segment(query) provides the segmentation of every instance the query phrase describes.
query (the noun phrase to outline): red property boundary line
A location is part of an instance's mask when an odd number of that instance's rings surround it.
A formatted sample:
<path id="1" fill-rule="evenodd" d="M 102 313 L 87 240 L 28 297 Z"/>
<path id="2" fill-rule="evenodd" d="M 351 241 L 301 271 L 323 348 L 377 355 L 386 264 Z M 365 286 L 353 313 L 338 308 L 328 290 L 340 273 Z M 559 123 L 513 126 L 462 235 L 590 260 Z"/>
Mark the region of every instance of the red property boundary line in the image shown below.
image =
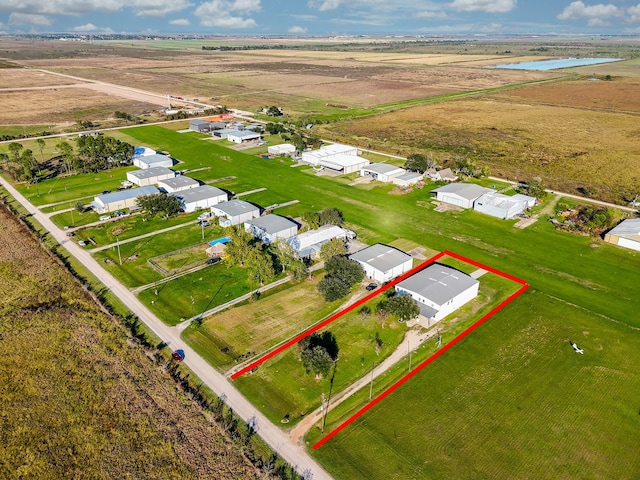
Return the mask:
<path id="1" fill-rule="evenodd" d="M 345 314 L 387 290 L 406 278 L 416 273 L 446 255 L 455 256 L 445 251 L 437 254 L 427 260 L 394 280 L 378 289 L 351 305 L 329 317 L 317 325 L 303 332 L 294 338 L 258 359 L 231 375 L 231 379 L 234 380 L 295 344 L 304 338 L 321 329 L 339 318 Z M 463 258 L 456 255 L 455 258 Z"/>
<path id="2" fill-rule="evenodd" d="M 411 371 L 387 389 L 329 433 L 318 441 L 312 448 L 316 450 L 344 429 L 411 378 L 455 345 L 461 340 L 529 288 L 529 286 L 525 281 L 495 269 L 466 258 L 452 252 L 446 251 L 439 256 L 447 255 L 506 278 L 522 285 L 518 290 L 489 312 L 457 336 L 449 343 L 422 362 Z"/>

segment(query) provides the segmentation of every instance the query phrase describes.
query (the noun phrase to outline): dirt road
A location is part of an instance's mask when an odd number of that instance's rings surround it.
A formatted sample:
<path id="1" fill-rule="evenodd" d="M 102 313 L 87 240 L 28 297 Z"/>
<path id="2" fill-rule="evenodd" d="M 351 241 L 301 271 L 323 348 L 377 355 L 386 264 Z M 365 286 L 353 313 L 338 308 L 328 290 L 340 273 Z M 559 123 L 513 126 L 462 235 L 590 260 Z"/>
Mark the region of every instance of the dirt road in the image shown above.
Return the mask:
<path id="1" fill-rule="evenodd" d="M 314 461 L 303 448 L 291 441 L 286 433 L 273 424 L 246 399 L 241 394 L 226 377 L 213 368 L 181 339 L 178 330 L 166 325 L 143 305 L 134 294 L 122 285 L 108 272 L 86 251 L 70 240 L 63 231 L 56 227 L 46 214 L 42 213 L 29 202 L 4 178 L 0 176 L 3 185 L 51 235 L 56 241 L 89 270 L 109 289 L 113 292 L 128 309 L 138 316 L 141 321 L 158 337 L 173 349 L 183 349 L 186 355 L 184 362 L 204 384 L 208 386 L 217 395 L 224 398 L 226 402 L 244 422 L 254 421 L 258 434 L 269 446 L 307 478 L 315 480 L 330 480 L 331 476 Z"/>

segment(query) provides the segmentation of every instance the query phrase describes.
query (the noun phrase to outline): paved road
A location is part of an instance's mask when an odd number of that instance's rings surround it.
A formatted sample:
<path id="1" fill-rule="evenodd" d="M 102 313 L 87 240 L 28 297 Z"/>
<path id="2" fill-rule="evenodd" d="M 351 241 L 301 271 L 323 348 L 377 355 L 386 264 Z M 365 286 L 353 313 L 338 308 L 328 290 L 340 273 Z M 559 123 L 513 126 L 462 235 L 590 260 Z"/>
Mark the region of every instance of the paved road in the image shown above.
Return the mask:
<path id="1" fill-rule="evenodd" d="M 255 418 L 257 432 L 266 443 L 300 473 L 306 473 L 308 478 L 315 480 L 330 480 L 331 476 L 312 459 L 305 450 L 291 441 L 286 433 L 273 424 L 251 404 L 232 384 L 226 377 L 214 369 L 182 340 L 177 330 L 165 324 L 151 312 L 126 288 L 121 284 L 95 260 L 91 255 L 66 237 L 65 232 L 56 227 L 46 214 L 42 213 L 29 202 L 4 178 L 0 177 L 4 186 L 65 249 L 96 276 L 108 288 L 158 337 L 173 349 L 183 349 L 186 355 L 184 362 L 200 380 L 219 396 L 223 397 L 227 403 L 243 421 L 248 422 Z"/>

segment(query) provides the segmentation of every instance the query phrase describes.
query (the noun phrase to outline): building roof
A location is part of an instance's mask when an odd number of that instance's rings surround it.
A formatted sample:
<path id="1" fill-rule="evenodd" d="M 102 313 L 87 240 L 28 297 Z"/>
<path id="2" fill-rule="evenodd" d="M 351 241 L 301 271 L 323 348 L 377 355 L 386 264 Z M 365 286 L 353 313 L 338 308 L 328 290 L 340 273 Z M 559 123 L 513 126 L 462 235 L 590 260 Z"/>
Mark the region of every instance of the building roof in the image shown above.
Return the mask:
<path id="1" fill-rule="evenodd" d="M 230 201 L 221 203 L 215 206 L 214 208 L 221 211 L 227 216 L 232 217 L 244 214 L 244 213 L 257 210 L 259 211 L 259 207 L 252 204 L 243 200 L 236 199 Z"/>
<path id="2" fill-rule="evenodd" d="M 229 132 L 227 136 L 232 136 L 237 137 L 241 139 L 250 138 L 257 138 L 261 136 L 260 133 L 258 133 L 253 131 L 241 130 L 243 131 L 238 130 L 233 132 Z"/>
<path id="3" fill-rule="evenodd" d="M 433 192 L 455 194 L 468 200 L 474 200 L 484 194 L 494 192 L 491 189 L 474 184 L 464 183 L 454 183 L 445 185 L 433 190 Z"/>
<path id="4" fill-rule="evenodd" d="M 190 203 L 217 197 L 224 195 L 227 199 L 227 193 L 219 188 L 208 185 L 204 185 L 197 187 L 177 192 L 174 196 L 181 198 L 186 203 Z"/>
<path id="5" fill-rule="evenodd" d="M 466 290 L 479 282 L 468 275 L 450 267 L 435 263 L 397 284 L 398 288 L 412 292 L 430 300 L 438 305 L 443 305 L 447 302 Z"/>
<path id="6" fill-rule="evenodd" d="M 139 146 L 134 148 L 134 157 L 147 156 L 155 155 L 157 152 L 154 150 L 150 148 L 143 146 Z"/>
<path id="7" fill-rule="evenodd" d="M 407 172 L 407 173 L 395 177 L 395 179 L 406 181 L 410 181 L 414 180 L 418 178 L 422 178 L 423 176 L 422 174 L 414 172 Z"/>
<path id="8" fill-rule="evenodd" d="M 320 164 L 327 167 L 332 169 L 341 170 L 345 168 L 360 165 L 369 165 L 369 160 L 359 156 L 353 155 L 349 155 L 340 153 L 333 156 L 329 158 L 323 158 L 320 160 Z"/>
<path id="9" fill-rule="evenodd" d="M 397 266 L 401 265 L 407 261 L 412 259 L 411 255 L 389 246 L 377 243 L 357 252 L 348 257 L 352 259 L 367 264 L 376 269 L 383 272 L 386 272 Z"/>
<path id="10" fill-rule="evenodd" d="M 518 204 L 527 204 L 527 200 L 525 199 L 505 195 L 501 193 L 495 192 L 490 193 L 486 193 L 480 196 L 476 201 L 476 205 L 480 205 L 493 207 L 507 210 Z"/>
<path id="11" fill-rule="evenodd" d="M 175 172 L 165 167 L 150 167 L 152 168 L 136 170 L 127 173 L 139 179 L 143 179 L 166 175 L 171 175 L 175 176 Z"/>
<path id="12" fill-rule="evenodd" d="M 190 125 L 209 125 L 210 122 L 200 119 L 194 119 L 190 120 Z"/>
<path id="13" fill-rule="evenodd" d="M 623 221 L 614 228 L 608 232 L 608 234 L 615 235 L 633 235 L 640 236 L 640 218 L 635 219 L 627 219 Z"/>
<path id="14" fill-rule="evenodd" d="M 259 228 L 269 234 L 274 234 L 284 230 L 290 229 L 292 227 L 297 227 L 296 223 L 284 217 L 273 214 L 269 214 L 258 218 L 247 221 L 244 223 L 250 224 Z"/>
<path id="15" fill-rule="evenodd" d="M 96 200 L 106 205 L 106 204 L 133 198 L 144 195 L 156 194 L 160 191 L 154 186 L 144 186 L 142 187 L 123 190 L 95 197 Z"/>
<path id="16" fill-rule="evenodd" d="M 297 252 L 300 252 L 313 246 L 330 240 L 334 238 L 346 238 L 346 231 L 340 227 L 333 225 L 324 225 L 315 230 L 310 230 L 290 238 L 288 241 Z"/>
<path id="17" fill-rule="evenodd" d="M 344 154 L 351 152 L 358 149 L 356 147 L 340 144 L 329 144 L 327 145 L 322 145 L 318 151 L 323 155 Z"/>
<path id="18" fill-rule="evenodd" d="M 199 182 L 187 176 L 181 175 L 179 176 L 162 180 L 158 183 L 173 189 L 183 187 L 199 186 Z"/>
<path id="19" fill-rule="evenodd" d="M 156 163 L 163 163 L 169 161 L 173 163 L 172 159 L 166 155 L 155 153 L 153 154 L 145 154 L 138 157 L 139 161 L 143 162 L 149 165 Z"/>
<path id="20" fill-rule="evenodd" d="M 457 177 L 450 168 L 446 168 L 437 172 L 437 175 L 439 175 L 441 179 L 457 179 Z"/>
<path id="21" fill-rule="evenodd" d="M 392 172 L 402 171 L 402 172 L 406 171 L 402 168 L 391 164 L 381 163 L 373 163 L 363 168 L 366 170 L 379 174 L 388 174 Z"/>

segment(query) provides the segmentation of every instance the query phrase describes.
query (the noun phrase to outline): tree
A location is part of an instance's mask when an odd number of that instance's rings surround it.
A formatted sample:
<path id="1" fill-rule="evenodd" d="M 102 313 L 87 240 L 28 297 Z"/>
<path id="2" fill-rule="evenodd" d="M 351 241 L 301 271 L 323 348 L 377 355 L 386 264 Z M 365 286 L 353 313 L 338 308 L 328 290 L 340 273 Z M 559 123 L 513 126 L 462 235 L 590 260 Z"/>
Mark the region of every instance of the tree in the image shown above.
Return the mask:
<path id="1" fill-rule="evenodd" d="M 321 334 L 315 332 L 301 340 L 298 344 L 301 352 L 301 359 L 307 373 L 313 373 L 317 375 L 326 376 L 329 372 L 332 364 L 336 362 L 338 358 L 339 348 L 334 334 L 329 331 L 325 331 Z"/>
<path id="2" fill-rule="evenodd" d="M 19 143 L 13 142 L 8 145 L 8 149 L 11 155 L 11 159 L 15 164 L 19 164 L 20 162 L 20 153 L 23 148 L 23 145 Z"/>
<path id="3" fill-rule="evenodd" d="M 44 157 L 43 153 L 45 146 L 45 140 L 41 138 L 38 138 L 36 141 L 37 144 L 41 155 L 41 160 L 44 164 Z"/>
<path id="4" fill-rule="evenodd" d="M 270 134 L 278 134 L 286 132 L 286 128 L 283 124 L 270 122 L 265 125 L 265 131 Z"/>
<path id="5" fill-rule="evenodd" d="M 294 281 L 299 281 L 305 278 L 308 274 L 308 270 L 307 266 L 304 262 L 299 260 L 295 260 L 289 268 Z"/>
<path id="6" fill-rule="evenodd" d="M 180 201 L 174 196 L 163 193 L 158 193 L 156 194 L 144 195 L 137 198 L 137 205 L 151 216 L 155 216 L 161 214 L 168 216 L 173 216 L 180 212 L 181 207 Z"/>
<path id="7" fill-rule="evenodd" d="M 320 226 L 325 225 L 335 225 L 340 226 L 344 223 L 344 219 L 341 211 L 335 208 L 328 208 L 322 210 L 318 212 L 318 223 Z"/>
<path id="8" fill-rule="evenodd" d="M 543 198 L 547 193 L 545 190 L 544 182 L 538 176 L 530 181 L 524 186 L 520 189 L 525 191 L 527 195 L 537 198 Z"/>
<path id="9" fill-rule="evenodd" d="M 420 313 L 419 307 L 410 295 L 400 294 L 396 294 L 388 300 L 388 310 L 393 314 L 397 316 L 401 322 L 407 321 L 417 317 Z"/>
<path id="10" fill-rule="evenodd" d="M 335 256 L 340 256 L 346 254 L 346 249 L 345 244 L 343 240 L 338 238 L 334 238 L 322 245 L 320 251 L 320 258 L 325 261 Z"/>
<path id="11" fill-rule="evenodd" d="M 282 112 L 279 107 L 275 106 L 271 106 L 267 108 L 266 114 L 269 116 L 275 116 L 275 117 L 284 115 L 282 113 Z"/>
<path id="12" fill-rule="evenodd" d="M 236 265 L 242 267 L 244 267 L 251 254 L 253 247 L 252 243 L 253 237 L 240 226 L 231 226 L 225 231 L 230 240 L 226 245 L 224 256 L 230 266 Z"/>
<path id="13" fill-rule="evenodd" d="M 263 285 L 275 277 L 275 273 L 272 258 L 260 251 L 258 246 L 254 246 L 250 251 L 250 253 L 246 263 L 249 270 L 249 276 L 252 281 L 258 284 Z"/>
<path id="14" fill-rule="evenodd" d="M 318 228 L 319 224 L 319 216 L 317 212 L 306 211 L 302 213 L 301 217 L 302 221 L 306 223 L 310 229 L 314 229 Z"/>
<path id="15" fill-rule="evenodd" d="M 328 303 L 344 297 L 349 293 L 351 287 L 346 282 L 334 276 L 327 275 L 319 281 L 317 287 L 319 292 Z"/>
<path id="16" fill-rule="evenodd" d="M 62 157 L 63 163 L 67 171 L 67 174 L 70 174 L 75 163 L 76 159 L 74 153 L 73 148 L 68 142 L 63 140 L 56 145 L 56 147 Z"/>
<path id="17" fill-rule="evenodd" d="M 423 173 L 428 169 L 427 164 L 427 159 L 423 154 L 413 153 L 415 154 L 410 154 L 407 158 L 405 162 L 405 169 L 411 171 Z"/>
<path id="18" fill-rule="evenodd" d="M 281 270 L 281 272 L 285 272 L 295 261 L 294 251 L 290 244 L 283 239 L 278 239 L 275 243 L 271 244 L 270 252 L 276 257 L 277 263 Z"/>
<path id="19" fill-rule="evenodd" d="M 350 287 L 362 281 L 364 277 L 364 272 L 360 264 L 343 256 L 334 256 L 325 262 L 325 270 L 327 271 L 327 275 L 336 277 L 342 280 Z"/>

